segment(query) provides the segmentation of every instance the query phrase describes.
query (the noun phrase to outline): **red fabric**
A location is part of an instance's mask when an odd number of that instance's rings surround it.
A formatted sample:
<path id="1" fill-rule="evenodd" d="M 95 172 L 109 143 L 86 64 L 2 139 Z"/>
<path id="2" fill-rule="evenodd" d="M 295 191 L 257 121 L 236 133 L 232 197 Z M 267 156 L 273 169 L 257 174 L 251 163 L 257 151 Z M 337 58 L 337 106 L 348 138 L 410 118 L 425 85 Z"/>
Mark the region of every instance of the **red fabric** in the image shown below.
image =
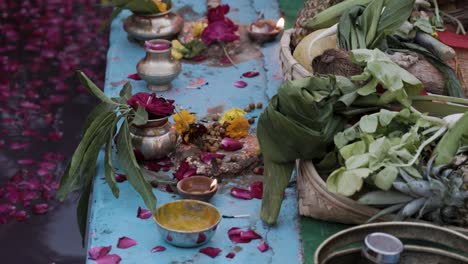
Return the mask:
<path id="1" fill-rule="evenodd" d="M 440 41 L 449 46 L 456 48 L 461 48 L 468 49 L 468 34 L 465 35 L 457 34 L 453 32 L 448 31 L 444 31 L 442 32 L 438 32 L 438 36 Z"/>

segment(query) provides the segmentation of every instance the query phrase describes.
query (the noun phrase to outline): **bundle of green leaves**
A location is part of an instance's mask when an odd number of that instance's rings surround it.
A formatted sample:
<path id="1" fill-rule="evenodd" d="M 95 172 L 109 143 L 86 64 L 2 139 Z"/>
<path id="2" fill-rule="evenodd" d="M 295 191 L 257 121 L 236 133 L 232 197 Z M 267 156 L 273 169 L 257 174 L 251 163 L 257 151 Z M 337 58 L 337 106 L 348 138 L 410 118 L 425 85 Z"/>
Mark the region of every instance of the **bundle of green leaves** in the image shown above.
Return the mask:
<path id="1" fill-rule="evenodd" d="M 144 125 L 148 120 L 148 110 L 152 116 L 162 117 L 165 115 L 170 116 L 174 110 L 173 101 L 163 99 L 155 96 L 138 93 L 132 97 L 132 88 L 129 83 L 125 84 L 118 98 L 109 98 L 82 72 L 77 72 L 80 80 L 87 89 L 101 101 L 90 114 L 84 126 L 83 136 L 70 161 L 62 177 L 57 195 L 60 201 L 64 201 L 71 192 L 81 189 L 81 195 L 77 210 L 78 223 L 83 237 L 85 233 L 89 198 L 99 154 L 104 146 L 104 159 L 105 179 L 115 197 L 119 198 L 119 189 L 116 183 L 113 161 L 115 153 L 112 149 L 115 141 L 117 152 L 117 157 L 120 167 L 125 173 L 130 184 L 140 194 L 147 208 L 153 211 L 156 209 L 156 198 L 152 191 L 152 187 L 144 178 L 134 153 L 129 130 L 130 125 Z M 141 104 L 141 98 L 147 98 Z"/>

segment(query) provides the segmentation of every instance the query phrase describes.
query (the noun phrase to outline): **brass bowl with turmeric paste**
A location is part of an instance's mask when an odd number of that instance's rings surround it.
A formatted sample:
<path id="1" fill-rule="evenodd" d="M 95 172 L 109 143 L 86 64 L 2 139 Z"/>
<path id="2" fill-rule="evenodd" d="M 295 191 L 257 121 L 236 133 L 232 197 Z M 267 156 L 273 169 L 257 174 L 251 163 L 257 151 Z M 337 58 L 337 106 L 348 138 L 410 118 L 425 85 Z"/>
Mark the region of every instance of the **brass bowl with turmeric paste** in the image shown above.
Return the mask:
<path id="1" fill-rule="evenodd" d="M 154 219 L 158 226 L 158 230 L 166 241 L 167 242 L 175 246 L 182 247 L 195 247 L 200 246 L 208 242 L 213 236 L 221 219 L 221 215 L 217 209 L 212 205 L 208 203 L 196 200 L 189 200 L 179 200 L 166 203 L 157 209 Z"/>

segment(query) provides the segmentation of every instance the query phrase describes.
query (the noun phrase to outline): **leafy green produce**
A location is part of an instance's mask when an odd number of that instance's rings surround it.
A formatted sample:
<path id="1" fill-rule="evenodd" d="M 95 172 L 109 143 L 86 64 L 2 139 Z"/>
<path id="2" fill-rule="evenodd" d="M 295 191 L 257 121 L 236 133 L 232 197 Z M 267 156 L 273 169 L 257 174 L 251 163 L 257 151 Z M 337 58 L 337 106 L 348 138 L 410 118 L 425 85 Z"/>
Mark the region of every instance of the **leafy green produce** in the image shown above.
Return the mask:
<path id="1" fill-rule="evenodd" d="M 351 196 L 360 191 L 365 178 L 377 187 L 383 190 L 389 190 L 400 173 L 399 168 L 405 167 L 413 177 L 421 177 L 417 171 L 414 164 L 421 154 L 420 147 L 433 142 L 432 135 L 440 134 L 439 129 L 443 121 L 436 122 L 430 118 L 417 113 L 411 112 L 407 109 L 398 112 L 394 112 L 383 109 L 379 112 L 374 114 L 362 116 L 359 122 L 354 125 L 335 135 L 334 140 L 340 154 L 344 161 L 344 166 L 334 171 L 327 179 L 327 190 L 347 196 Z"/>
<path id="2" fill-rule="evenodd" d="M 346 10 L 340 18 L 338 26 L 338 43 L 340 48 L 348 50 L 361 49 L 373 49 L 384 45 L 386 40 L 386 36 L 396 32 L 402 24 L 406 22 L 410 16 L 413 8 L 414 0 L 374 0 L 366 6 L 356 5 Z"/>
<path id="3" fill-rule="evenodd" d="M 468 145 L 468 142 L 464 141 L 464 137 L 467 138 L 468 136 L 468 111 L 463 114 L 461 118 L 456 121 L 454 125 L 447 131 L 439 142 L 434 151 L 434 155 L 436 155 L 435 163 L 436 165 L 445 164 L 449 163 L 457 153 L 459 149 L 465 145 Z"/>

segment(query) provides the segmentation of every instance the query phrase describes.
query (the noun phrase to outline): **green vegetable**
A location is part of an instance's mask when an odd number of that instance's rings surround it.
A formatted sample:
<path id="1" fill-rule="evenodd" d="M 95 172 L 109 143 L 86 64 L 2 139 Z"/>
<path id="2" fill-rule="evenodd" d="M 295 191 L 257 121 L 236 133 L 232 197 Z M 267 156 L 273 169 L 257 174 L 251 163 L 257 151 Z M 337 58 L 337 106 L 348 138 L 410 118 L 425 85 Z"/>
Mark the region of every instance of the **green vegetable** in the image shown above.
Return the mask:
<path id="1" fill-rule="evenodd" d="M 341 15 L 352 7 L 356 5 L 366 5 L 373 0 L 346 0 L 326 9 L 313 17 L 305 21 L 303 27 L 311 30 L 315 30 L 332 26 L 338 22 Z"/>
<path id="2" fill-rule="evenodd" d="M 418 44 L 427 49 L 433 54 L 437 56 L 440 60 L 444 61 L 448 61 L 453 59 L 456 55 L 454 49 L 448 46 L 426 33 L 422 32 L 417 32 L 414 41 Z"/>
<path id="3" fill-rule="evenodd" d="M 394 0 L 390 1 L 380 0 L 374 0 L 366 7 L 357 5 L 346 10 L 340 18 L 338 26 L 338 43 L 340 48 L 348 50 L 361 49 L 373 49 L 385 45 L 386 36 L 391 34 L 399 30 L 400 26 L 405 23 L 411 14 L 414 2 L 414 0 Z"/>
<path id="4" fill-rule="evenodd" d="M 377 84 L 381 84 L 383 88 L 387 90 L 380 99 L 381 104 L 386 104 L 396 100 L 406 107 L 410 106 L 410 101 L 407 95 L 419 95 L 423 87 L 422 83 L 415 77 L 407 71 L 399 66 L 378 49 L 371 50 L 363 49 L 351 50 L 351 56 L 353 63 L 363 66 L 365 66 L 363 74 L 351 77 L 354 80 L 369 80 L 368 84 L 357 90 L 358 94 L 365 96 L 375 92 Z"/>
<path id="5" fill-rule="evenodd" d="M 424 32 L 428 34 L 433 34 L 434 32 L 434 31 L 428 17 L 426 17 L 422 16 L 424 17 L 420 17 L 414 22 L 414 26 L 423 32 Z"/>
<path id="6" fill-rule="evenodd" d="M 468 111 L 466 111 L 460 119 L 451 127 L 449 129 L 442 138 L 437 145 L 434 151 L 434 155 L 436 155 L 435 163 L 436 165 L 445 164 L 449 163 L 457 153 L 459 149 L 464 144 L 468 144 L 468 142 L 463 142 L 462 139 L 468 136 Z"/>
<path id="7" fill-rule="evenodd" d="M 422 55 L 435 67 L 441 72 L 444 77 L 445 85 L 449 95 L 455 97 L 464 98 L 464 90 L 453 69 L 449 66 L 443 61 L 426 49 L 414 43 L 401 41 L 393 37 L 388 37 L 387 39 L 390 48 L 394 49 L 406 49 L 411 51 L 416 52 Z"/>

